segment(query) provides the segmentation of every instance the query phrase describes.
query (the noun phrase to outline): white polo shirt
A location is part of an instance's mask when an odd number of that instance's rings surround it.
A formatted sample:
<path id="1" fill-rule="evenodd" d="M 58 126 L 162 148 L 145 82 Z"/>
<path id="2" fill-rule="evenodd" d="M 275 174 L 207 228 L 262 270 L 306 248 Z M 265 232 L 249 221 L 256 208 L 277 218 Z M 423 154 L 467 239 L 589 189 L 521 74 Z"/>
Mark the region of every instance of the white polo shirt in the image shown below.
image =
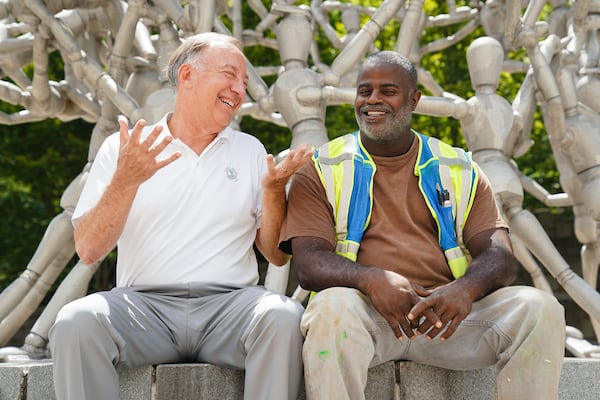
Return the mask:
<path id="1" fill-rule="evenodd" d="M 175 138 L 157 158 L 161 159 L 177 151 L 183 154 L 180 158 L 160 170 L 140 186 L 117 246 L 117 286 L 154 285 L 194 282 L 213 282 L 229 284 L 256 284 L 258 280 L 258 268 L 253 246 L 262 211 L 262 194 L 261 177 L 267 170 L 265 148 L 255 137 L 226 127 L 199 156 L 181 141 Z M 73 222 L 95 205 L 110 182 L 116 168 L 120 142 L 118 131 L 106 139 L 99 150 L 72 218 Z M 165 116 L 157 124 L 164 125 L 160 136 L 170 135 Z M 147 126 L 141 136 L 146 137 L 153 127 Z"/>

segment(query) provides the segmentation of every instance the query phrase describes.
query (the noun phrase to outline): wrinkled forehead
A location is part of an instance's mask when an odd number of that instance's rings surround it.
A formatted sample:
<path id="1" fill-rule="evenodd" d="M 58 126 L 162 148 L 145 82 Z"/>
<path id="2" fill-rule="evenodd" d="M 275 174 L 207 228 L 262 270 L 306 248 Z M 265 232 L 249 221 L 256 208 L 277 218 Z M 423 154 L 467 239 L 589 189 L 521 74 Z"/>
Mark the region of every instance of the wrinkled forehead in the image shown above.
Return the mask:
<path id="1" fill-rule="evenodd" d="M 246 69 L 246 59 L 242 51 L 235 46 L 228 44 L 217 44 L 205 49 L 197 55 L 199 61 L 200 61 L 205 65 L 211 65 L 215 66 L 222 65 L 234 65 L 240 68 Z"/>

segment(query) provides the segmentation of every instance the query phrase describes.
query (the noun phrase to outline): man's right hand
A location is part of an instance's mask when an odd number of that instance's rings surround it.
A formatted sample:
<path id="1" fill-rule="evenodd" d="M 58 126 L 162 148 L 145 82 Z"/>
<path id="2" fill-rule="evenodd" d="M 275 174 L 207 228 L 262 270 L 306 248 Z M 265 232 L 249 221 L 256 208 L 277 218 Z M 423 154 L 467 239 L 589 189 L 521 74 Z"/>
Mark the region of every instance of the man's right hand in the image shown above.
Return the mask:
<path id="1" fill-rule="evenodd" d="M 146 125 L 146 121 L 142 119 L 138 121 L 131 130 L 130 135 L 127 120 L 123 117 L 119 117 L 120 139 L 120 147 L 117 168 L 115 176 L 122 185 L 129 185 L 138 186 L 156 173 L 160 169 L 164 167 L 180 157 L 181 154 L 177 152 L 172 154 L 164 159 L 158 160 L 157 157 L 168 145 L 173 140 L 172 136 L 168 135 L 158 142 L 156 142 L 163 128 L 158 124 L 145 139 L 141 140 L 141 133 Z"/>

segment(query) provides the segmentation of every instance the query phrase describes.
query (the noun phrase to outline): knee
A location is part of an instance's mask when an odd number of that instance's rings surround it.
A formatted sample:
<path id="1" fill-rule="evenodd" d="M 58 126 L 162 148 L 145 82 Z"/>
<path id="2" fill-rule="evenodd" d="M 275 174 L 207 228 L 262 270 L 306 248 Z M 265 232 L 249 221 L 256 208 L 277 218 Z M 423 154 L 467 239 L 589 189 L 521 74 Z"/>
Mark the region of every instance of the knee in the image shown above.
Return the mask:
<path id="1" fill-rule="evenodd" d="M 304 310 L 302 306 L 296 301 L 286 297 L 273 295 L 267 301 L 263 301 L 257 312 L 260 316 L 261 325 L 267 327 L 271 327 L 280 332 L 287 331 L 295 333 L 299 330 L 300 320 Z"/>
<path id="2" fill-rule="evenodd" d="M 318 329 L 320 335 L 336 335 L 339 331 L 357 330 L 361 325 L 368 329 L 373 329 L 372 324 L 372 320 L 369 315 L 368 306 L 364 296 L 358 291 L 354 289 L 339 287 L 334 287 L 322 291 L 316 294 L 310 301 L 303 315 L 301 323 L 301 328 L 303 335 L 307 336 L 309 330 Z"/>
<path id="3" fill-rule="evenodd" d="M 524 303 L 528 304 L 531 310 L 538 313 L 543 318 L 553 318 L 564 322 L 564 308 L 558 301 L 555 296 L 538 289 L 531 287 L 527 287 L 525 290 L 521 291 L 521 297 Z"/>
<path id="4" fill-rule="evenodd" d="M 358 305 L 364 302 L 362 296 L 357 290 L 341 287 L 332 287 L 319 292 L 311 299 L 304 314 L 304 318 L 308 318 L 312 320 L 318 320 L 322 319 L 329 320 L 334 316 L 339 319 L 347 315 L 354 314 Z"/>
<path id="5" fill-rule="evenodd" d="M 523 287 L 518 291 L 516 296 L 523 314 L 523 320 L 526 325 L 528 321 L 533 326 L 541 328 L 545 331 L 550 331 L 564 332 L 566 323 L 565 322 L 564 307 L 558 301 L 555 296 L 533 287 Z"/>
<path id="6" fill-rule="evenodd" d="M 299 325 L 301 317 L 305 309 L 297 301 L 287 298 L 285 298 L 279 307 L 275 308 L 276 320 L 279 323 L 283 323 L 287 325 L 295 327 L 297 329 Z"/>
<path id="7" fill-rule="evenodd" d="M 55 321 L 49 332 L 49 338 L 50 344 L 57 342 L 69 343 L 72 345 L 79 342 L 87 336 L 94 336 L 100 334 L 99 324 L 99 317 L 97 312 L 87 307 L 82 298 L 69 303 L 63 306 L 58 313 Z"/>

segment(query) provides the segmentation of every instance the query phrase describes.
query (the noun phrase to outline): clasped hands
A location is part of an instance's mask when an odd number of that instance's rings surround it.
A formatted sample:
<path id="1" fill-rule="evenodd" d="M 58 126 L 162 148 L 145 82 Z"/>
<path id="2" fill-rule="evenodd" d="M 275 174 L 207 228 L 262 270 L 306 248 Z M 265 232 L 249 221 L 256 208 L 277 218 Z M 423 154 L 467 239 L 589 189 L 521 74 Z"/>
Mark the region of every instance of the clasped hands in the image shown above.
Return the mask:
<path id="1" fill-rule="evenodd" d="M 472 301 L 459 279 L 434 289 L 426 289 L 411 282 L 403 276 L 390 271 L 378 270 L 379 278 L 367 293 L 374 307 L 386 320 L 394 332 L 395 336 L 400 340 L 405 336 L 411 339 L 418 335 L 426 335 L 427 339 L 438 337 L 443 341 L 449 338 L 456 330 L 461 322 L 470 312 L 472 308 Z"/>

